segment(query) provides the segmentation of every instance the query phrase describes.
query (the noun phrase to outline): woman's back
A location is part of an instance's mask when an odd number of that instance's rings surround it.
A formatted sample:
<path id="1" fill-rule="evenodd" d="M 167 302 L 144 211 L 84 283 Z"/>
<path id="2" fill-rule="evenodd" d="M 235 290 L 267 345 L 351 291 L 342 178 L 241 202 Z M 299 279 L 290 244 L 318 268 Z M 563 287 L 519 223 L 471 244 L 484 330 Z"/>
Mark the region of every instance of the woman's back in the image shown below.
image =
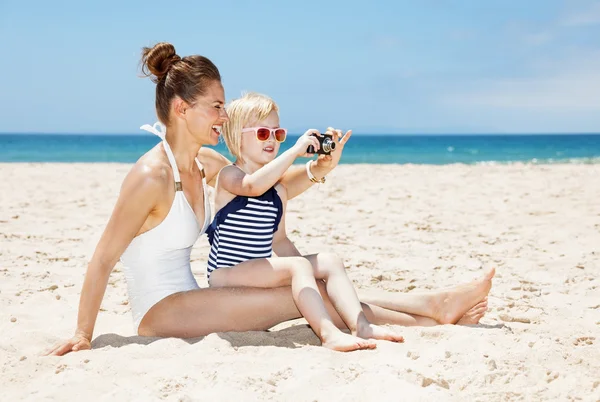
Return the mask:
<path id="1" fill-rule="evenodd" d="M 206 186 L 206 179 L 202 177 L 202 183 L 204 203 L 204 221 L 200 224 L 194 211 L 184 193 L 178 168 L 168 143 L 163 139 L 162 146 L 171 166 L 174 182 L 175 194 L 167 214 L 158 225 L 140 234 L 133 239 L 121 257 L 127 282 L 128 290 L 136 333 L 143 317 L 154 304 L 171 294 L 199 288 L 192 274 L 190 264 L 190 255 L 192 247 L 200 235 L 204 233 L 210 222 L 211 212 Z M 198 169 L 202 172 L 202 166 L 196 158 Z"/>

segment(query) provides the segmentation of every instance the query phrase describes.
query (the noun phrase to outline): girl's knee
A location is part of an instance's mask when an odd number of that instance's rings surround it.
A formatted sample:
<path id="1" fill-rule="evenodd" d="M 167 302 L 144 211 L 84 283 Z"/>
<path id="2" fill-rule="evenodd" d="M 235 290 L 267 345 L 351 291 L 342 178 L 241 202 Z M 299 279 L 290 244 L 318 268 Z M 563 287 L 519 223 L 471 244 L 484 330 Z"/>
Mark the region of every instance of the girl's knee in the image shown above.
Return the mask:
<path id="1" fill-rule="evenodd" d="M 309 275 L 313 276 L 313 271 L 312 264 L 306 258 L 302 257 L 291 257 L 291 268 L 293 273 L 303 275 Z"/>
<path id="2" fill-rule="evenodd" d="M 318 267 L 316 267 L 322 274 L 327 275 L 336 273 L 345 272 L 345 269 L 343 261 L 338 255 L 330 252 L 325 252 L 317 254 Z"/>
<path id="3" fill-rule="evenodd" d="M 328 264 L 326 265 L 332 265 L 343 266 L 343 260 L 337 254 L 330 252 L 329 252 L 318 253 L 317 258 L 321 264 L 321 262 Z"/>

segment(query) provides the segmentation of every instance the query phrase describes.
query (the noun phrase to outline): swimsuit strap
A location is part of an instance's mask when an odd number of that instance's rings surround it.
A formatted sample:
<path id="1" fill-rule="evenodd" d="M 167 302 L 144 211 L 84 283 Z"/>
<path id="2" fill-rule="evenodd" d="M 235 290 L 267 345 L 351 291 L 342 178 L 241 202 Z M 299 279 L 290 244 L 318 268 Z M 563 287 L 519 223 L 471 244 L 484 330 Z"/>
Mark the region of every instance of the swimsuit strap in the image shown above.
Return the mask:
<path id="1" fill-rule="evenodd" d="M 148 124 L 141 126 L 140 129 L 150 132 L 156 135 L 162 139 L 163 145 L 164 148 L 172 168 L 175 182 L 175 191 L 182 191 L 182 186 L 180 177 L 177 165 L 171 149 L 166 139 L 166 127 L 161 122 L 157 122 L 151 126 Z M 204 172 L 202 168 L 201 172 L 204 179 Z M 196 159 L 197 165 L 199 163 Z"/>

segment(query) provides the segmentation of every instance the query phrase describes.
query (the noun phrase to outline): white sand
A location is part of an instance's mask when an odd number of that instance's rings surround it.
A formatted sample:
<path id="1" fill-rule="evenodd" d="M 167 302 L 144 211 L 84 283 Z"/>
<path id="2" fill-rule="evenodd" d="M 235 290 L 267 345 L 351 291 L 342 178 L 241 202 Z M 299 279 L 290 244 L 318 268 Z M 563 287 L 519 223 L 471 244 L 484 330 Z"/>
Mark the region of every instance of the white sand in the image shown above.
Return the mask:
<path id="1" fill-rule="evenodd" d="M 59 339 L 72 336 L 84 270 L 113 206 L 122 179 L 130 166 L 115 164 L 0 164 L 0 400 L 61 400 L 247 400 L 264 399 L 314 401 L 381 400 L 600 400 L 600 165 L 508 166 L 340 166 L 324 186 L 313 188 L 289 204 L 288 230 L 302 252 L 334 251 L 346 258 L 349 274 L 362 293 L 377 289 L 398 292 L 416 291 L 456 284 L 480 276 L 483 267 L 497 266 L 497 275 L 490 297 L 490 311 L 477 327 L 445 326 L 430 328 L 403 328 L 405 344 L 380 343 L 377 350 L 343 354 L 320 348 L 316 337 L 300 320 L 279 326 L 272 332 L 214 334 L 194 341 L 133 337 L 132 320 L 127 302 L 126 285 L 120 265 L 113 271 L 95 332 L 94 349 L 61 357 L 39 357 L 39 353 Z M 204 236 L 194 248 L 192 267 L 201 287 L 206 284 L 204 273 L 208 246 Z"/>

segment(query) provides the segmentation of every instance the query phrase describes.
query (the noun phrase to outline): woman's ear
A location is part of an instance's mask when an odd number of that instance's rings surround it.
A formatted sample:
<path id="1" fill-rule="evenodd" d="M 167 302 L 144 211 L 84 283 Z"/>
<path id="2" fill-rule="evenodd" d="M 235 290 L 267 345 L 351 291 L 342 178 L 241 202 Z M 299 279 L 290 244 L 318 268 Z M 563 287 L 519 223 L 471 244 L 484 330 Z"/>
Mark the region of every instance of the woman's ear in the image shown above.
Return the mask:
<path id="1" fill-rule="evenodd" d="M 187 109 L 189 109 L 189 104 L 182 99 L 178 97 L 175 97 L 172 102 L 172 115 L 178 118 L 184 119 L 186 114 Z"/>

